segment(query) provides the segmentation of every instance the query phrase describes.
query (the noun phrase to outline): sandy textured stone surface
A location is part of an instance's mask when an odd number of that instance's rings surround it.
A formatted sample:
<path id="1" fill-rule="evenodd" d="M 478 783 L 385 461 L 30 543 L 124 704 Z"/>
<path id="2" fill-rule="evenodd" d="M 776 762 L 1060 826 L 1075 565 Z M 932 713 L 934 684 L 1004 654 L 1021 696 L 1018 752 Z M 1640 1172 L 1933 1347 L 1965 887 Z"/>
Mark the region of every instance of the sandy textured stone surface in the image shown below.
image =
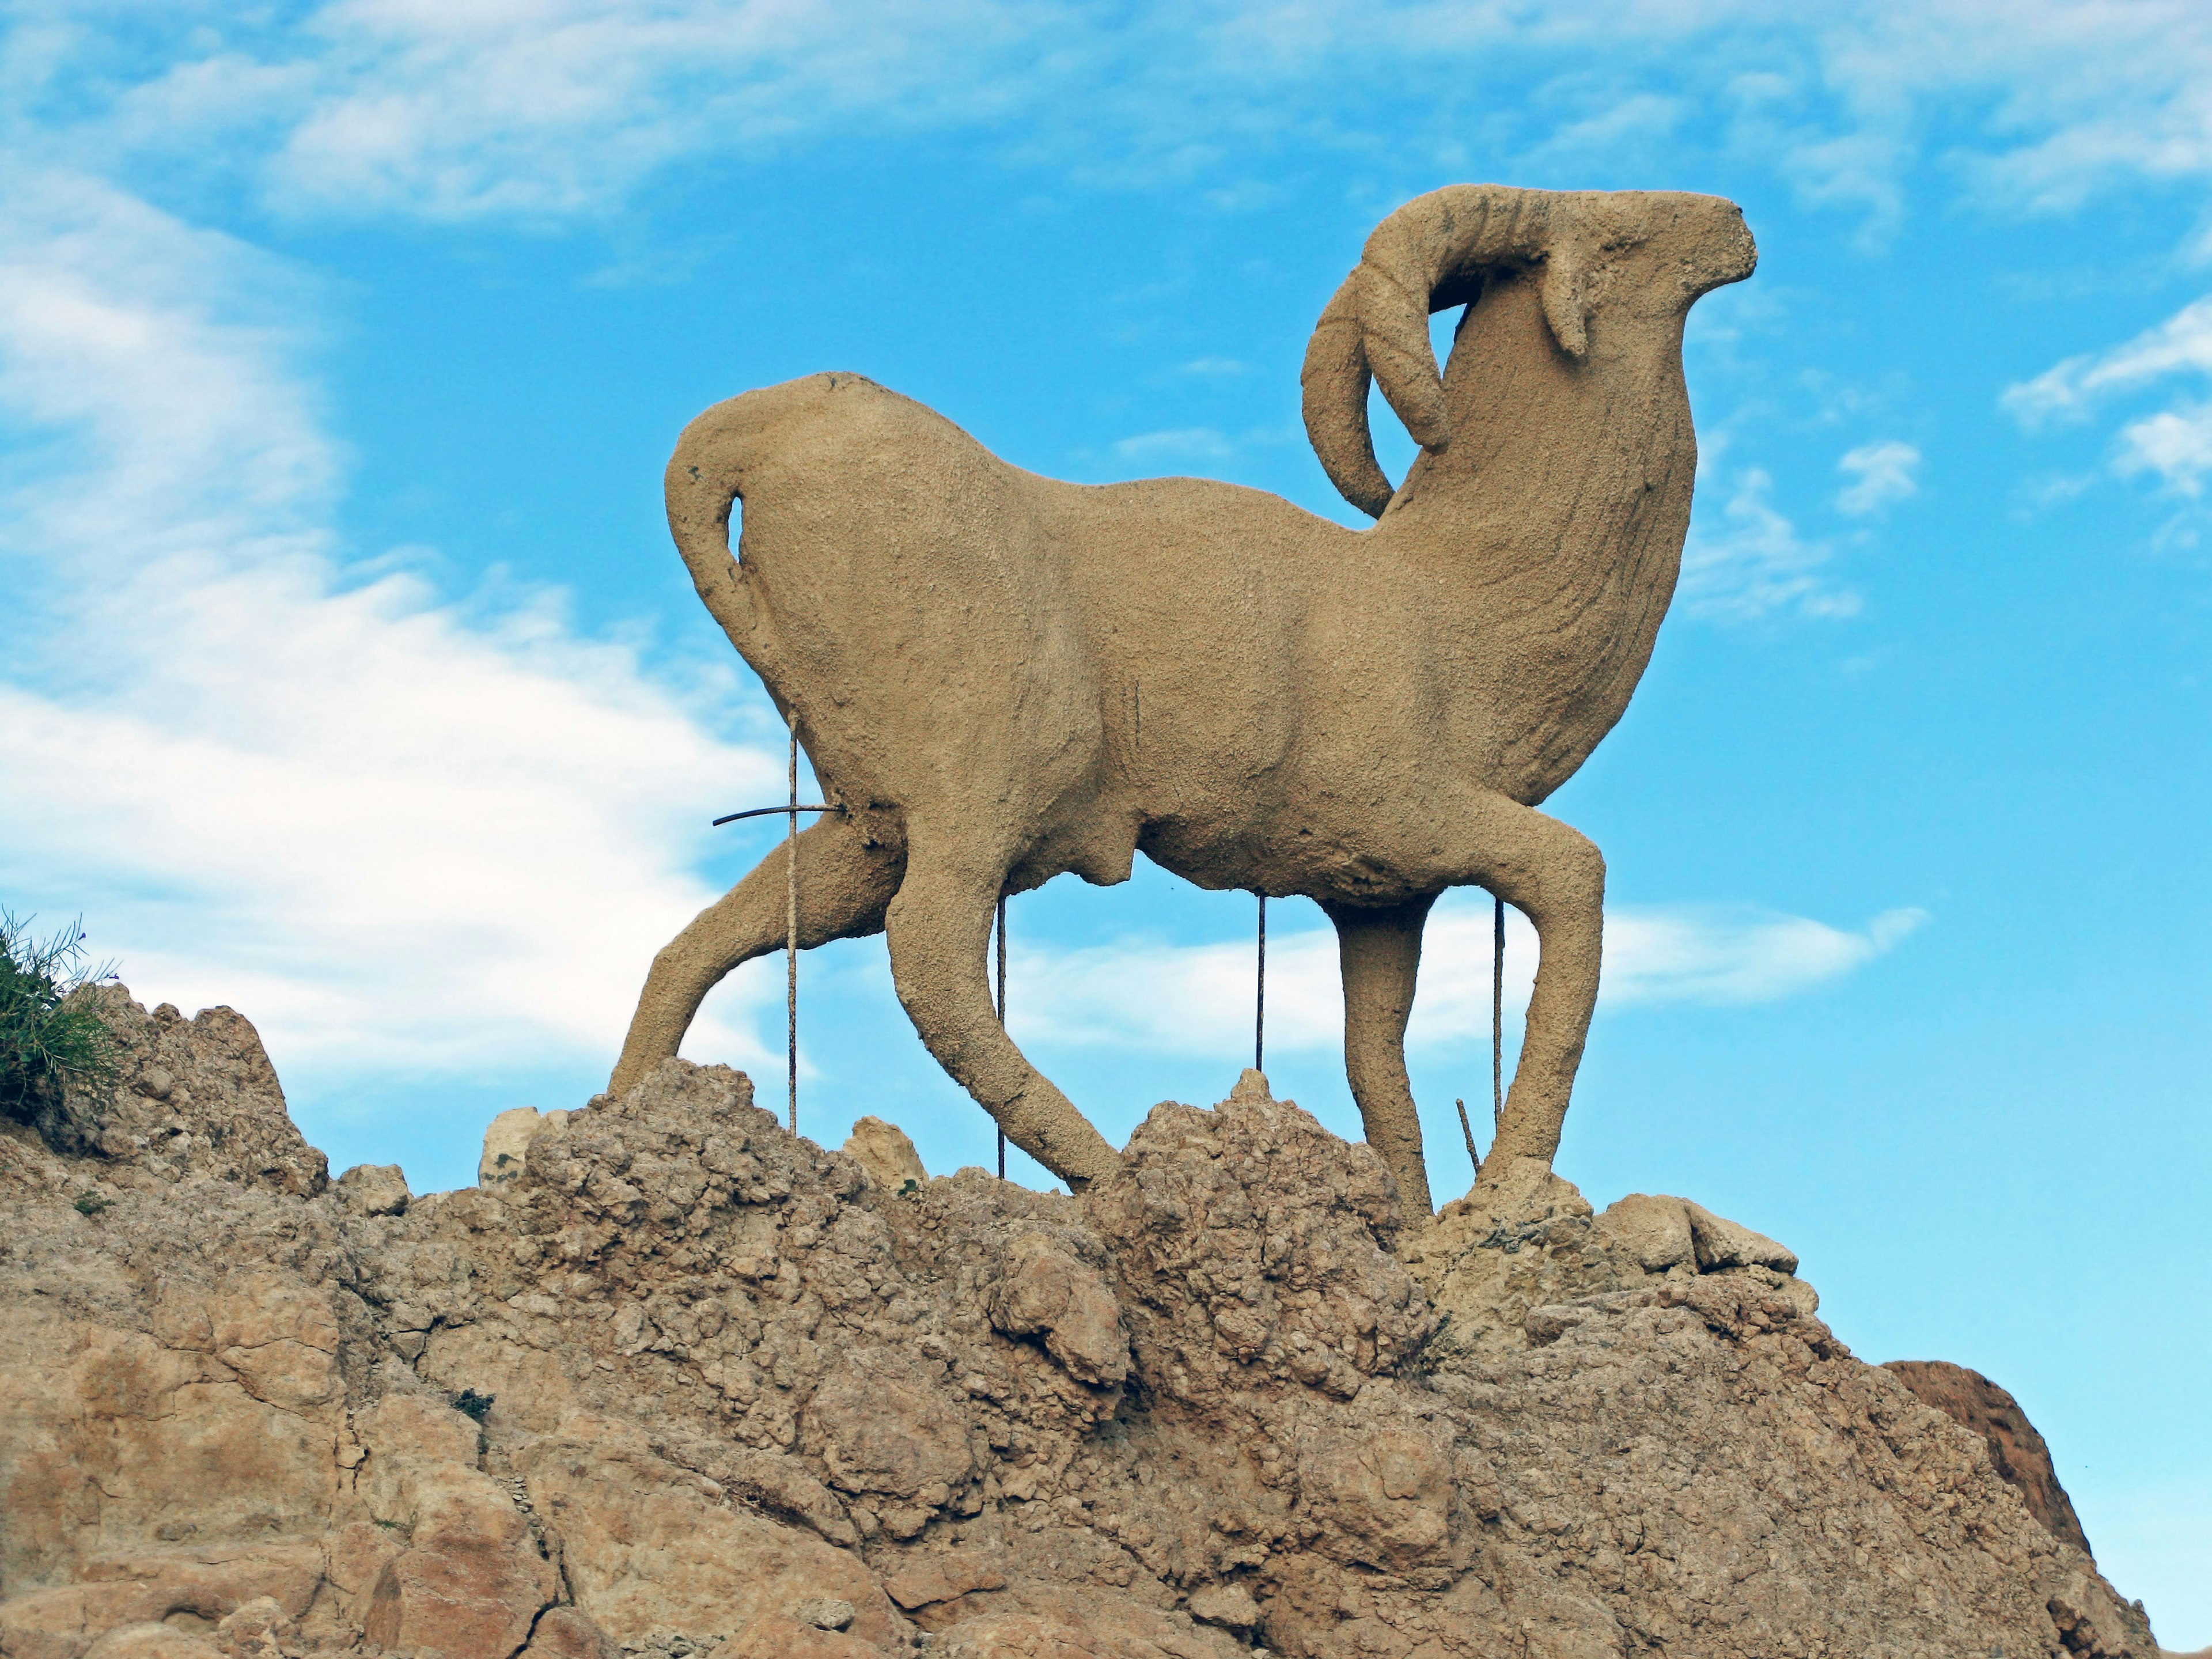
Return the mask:
<path id="1" fill-rule="evenodd" d="M 1117 1152 L 1011 1039 L 994 1006 L 983 949 L 1000 902 L 1068 872 L 1100 885 L 1127 880 L 1136 853 L 1206 889 L 1313 898 L 1339 933 L 1347 1082 L 1413 1226 L 1432 1212 L 1403 1047 L 1429 908 L 1449 888 L 1478 884 L 1526 914 L 1540 938 L 1534 989 L 1486 1182 L 1554 1154 L 1598 991 L 1605 864 L 1588 838 L 1539 810 L 1622 717 L 1676 588 L 1698 468 L 1681 351 L 1686 315 L 1702 295 L 1752 275 L 1757 252 L 1740 209 L 1721 198 L 1672 191 L 1544 191 L 1463 183 L 1426 192 L 1384 217 L 1314 325 L 1300 374 L 1305 429 L 1325 472 L 1376 525 L 1359 532 L 1261 490 L 1191 477 L 1072 485 L 1007 464 L 940 414 L 842 369 L 743 392 L 687 426 L 664 473 L 669 526 L 702 600 L 787 715 L 830 807 L 656 954 L 609 1087 L 623 1093 L 678 1048 L 709 988 L 766 952 L 884 932 L 897 994 L 926 1046 L 1016 1144 L 1077 1188 L 1118 1176 Z M 1376 462 L 1369 417 L 1376 387 L 1421 450 L 1395 487 Z M 1465 308 L 1439 369 L 1430 317 Z"/>
<path id="2" fill-rule="evenodd" d="M 149 1016 L 115 999 L 137 1066 L 62 1151 L 17 1125 L 0 1135 L 0 1654 L 9 1659 L 276 1659 L 380 1650 L 460 1659 L 670 1659 L 940 1655 L 985 1659 L 1218 1659 L 1261 1650 L 1302 1659 L 1985 1654 L 2153 1657 L 2145 1623 L 1998 1474 L 1985 1442 L 1842 1348 L 1772 1253 L 1702 1272 L 1692 1208 L 1643 1195 L 1601 1217 L 1548 1174 L 1455 1207 L 1419 1247 L 1404 1241 L 1381 1160 L 1254 1089 L 1212 1110 L 1164 1104 L 1133 1135 L 1117 1176 L 1079 1199 L 1036 1194 L 969 1171 L 888 1193 L 853 1158 L 788 1135 L 730 1070 L 666 1061 L 631 1093 L 541 1124 L 504 1184 L 392 1203 L 391 1182 L 321 1182 L 240 1018 Z"/>

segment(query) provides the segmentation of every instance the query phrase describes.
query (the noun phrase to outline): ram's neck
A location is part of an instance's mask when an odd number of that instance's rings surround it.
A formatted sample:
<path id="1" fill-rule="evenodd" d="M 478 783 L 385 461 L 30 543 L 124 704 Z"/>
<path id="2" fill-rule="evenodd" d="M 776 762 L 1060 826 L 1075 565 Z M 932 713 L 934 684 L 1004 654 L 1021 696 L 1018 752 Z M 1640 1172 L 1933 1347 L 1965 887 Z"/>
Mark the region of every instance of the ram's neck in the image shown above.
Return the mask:
<path id="1" fill-rule="evenodd" d="M 1696 452 L 1680 362 L 1680 321 L 1650 326 L 1649 338 L 1594 316 L 1587 358 L 1577 362 L 1559 349 L 1546 326 L 1531 279 L 1495 281 L 1462 324 L 1444 380 L 1454 436 L 1447 449 L 1422 455 L 1376 532 L 1401 557 L 1452 593 L 1453 625 L 1477 679 L 1494 687 L 1489 726 L 1513 793 L 1540 799 L 1573 771 L 1620 715 L 1643 671 L 1674 587 L 1690 506 Z"/>

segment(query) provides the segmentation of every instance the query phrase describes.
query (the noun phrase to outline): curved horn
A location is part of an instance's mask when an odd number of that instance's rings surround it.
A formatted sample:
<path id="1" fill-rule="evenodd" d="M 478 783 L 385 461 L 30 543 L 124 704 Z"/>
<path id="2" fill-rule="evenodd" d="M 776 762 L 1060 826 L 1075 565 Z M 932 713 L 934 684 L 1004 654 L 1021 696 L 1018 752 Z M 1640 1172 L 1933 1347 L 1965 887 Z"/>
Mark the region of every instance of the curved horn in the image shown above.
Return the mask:
<path id="1" fill-rule="evenodd" d="M 1371 374 L 1363 341 L 1355 276 L 1341 285 L 1322 313 L 1310 339 L 1301 373 L 1304 419 L 1309 440 L 1328 477 L 1346 500 L 1371 517 L 1381 517 L 1395 491 L 1375 458 L 1368 416 L 1368 392 Z"/>
<path id="2" fill-rule="evenodd" d="M 1549 328 L 1564 351 L 1580 358 L 1587 343 L 1581 263 L 1554 219 L 1559 194 L 1490 185 L 1454 185 L 1419 197 L 1387 217 L 1368 239 L 1359 264 L 1324 311 L 1309 349 L 1302 379 L 1308 436 L 1330 478 L 1352 504 L 1378 518 L 1394 492 L 1375 460 L 1365 408 L 1370 374 L 1416 441 L 1430 450 L 1445 447 L 1451 437 L 1443 386 L 1427 331 L 1431 312 L 1473 299 L 1486 270 L 1503 265 L 1543 265 L 1540 296 Z"/>

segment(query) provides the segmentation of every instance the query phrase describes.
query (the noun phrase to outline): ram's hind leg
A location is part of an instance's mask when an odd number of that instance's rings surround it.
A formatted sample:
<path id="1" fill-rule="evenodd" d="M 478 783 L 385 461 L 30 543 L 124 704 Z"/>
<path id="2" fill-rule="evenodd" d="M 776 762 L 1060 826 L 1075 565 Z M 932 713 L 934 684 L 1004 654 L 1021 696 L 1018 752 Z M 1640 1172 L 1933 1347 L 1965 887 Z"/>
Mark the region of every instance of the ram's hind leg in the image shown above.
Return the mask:
<path id="1" fill-rule="evenodd" d="M 706 993 L 742 963 L 784 947 L 787 932 L 787 842 L 781 843 L 723 897 L 702 912 L 654 959 L 608 1088 L 618 1096 L 661 1061 L 675 1054 Z M 882 929 L 887 905 L 897 890 L 902 860 L 895 850 L 871 843 L 860 830 L 841 817 L 825 817 L 798 836 L 799 945 L 807 949 L 836 939 L 867 936 Z"/>
<path id="2" fill-rule="evenodd" d="M 986 971 L 986 944 L 1005 878 L 1005 863 L 909 823 L 906 874 L 887 914 L 888 944 L 896 990 L 926 1046 L 940 1064 L 997 1121 L 1011 1140 L 1077 1190 L 1119 1170 L 1119 1155 L 1063 1094 L 1031 1066 L 1003 1030 L 994 1010 Z"/>
<path id="3" fill-rule="evenodd" d="M 1423 928 L 1432 899 L 1425 898 L 1389 908 L 1364 908 L 1346 905 L 1324 906 L 1339 934 L 1345 1011 L 1346 1059 L 1348 1080 L 1364 1125 L 1365 1137 L 1397 1182 L 1400 1212 L 1407 1228 L 1418 1231 L 1431 1223 L 1432 1207 L 1423 1153 L 1423 1138 L 1405 1061 L 1404 1038 L 1414 995 Z"/>

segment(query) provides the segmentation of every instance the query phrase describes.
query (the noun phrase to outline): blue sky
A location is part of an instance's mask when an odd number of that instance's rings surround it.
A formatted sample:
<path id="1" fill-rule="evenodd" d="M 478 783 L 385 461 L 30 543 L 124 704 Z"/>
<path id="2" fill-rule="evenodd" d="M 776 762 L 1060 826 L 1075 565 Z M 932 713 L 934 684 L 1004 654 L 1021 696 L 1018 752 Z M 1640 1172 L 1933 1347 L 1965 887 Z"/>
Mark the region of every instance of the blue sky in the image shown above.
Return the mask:
<path id="1" fill-rule="evenodd" d="M 2013 1389 L 2051 1440 L 2106 1570 L 2175 1648 L 2212 1643 L 2212 1240 L 2207 1237 L 2212 520 L 2212 15 L 2186 3 L 1835 4 L 1811 25 L 1746 3 L 769 4 L 757 0 L 363 0 L 262 7 L 15 3 L 0 46 L 0 902 L 86 926 L 143 1000 L 236 1006 L 261 1026 L 304 1128 L 337 1163 L 400 1161 L 418 1189 L 465 1183 L 493 1111 L 580 1103 L 604 1079 L 650 952 L 766 850 L 773 828 L 708 829 L 712 815 L 779 797 L 781 728 L 691 593 L 661 524 L 658 477 L 675 432 L 710 401 L 817 368 L 854 368 L 933 404 L 1019 465 L 1085 482 L 1186 471 L 1252 483 L 1349 521 L 1302 441 L 1296 372 L 1311 322 L 1383 213 L 1444 182 L 1711 190 L 1741 202 L 1764 252 L 1754 280 L 1702 302 L 1686 352 L 1704 461 L 1683 590 L 1628 717 L 1550 807 L 1600 842 L 1611 868 L 1607 988 L 1560 1161 L 1596 1203 L 1633 1189 L 1686 1193 L 1791 1243 L 1839 1334 L 1866 1358 L 1951 1358 Z M 1159 1098 L 1218 1099 L 1249 1054 L 1251 900 L 1198 892 L 1146 866 L 1118 890 L 1058 882 L 1013 905 L 1013 1032 L 1113 1137 Z M 934 1170 L 988 1159 L 988 1125 L 913 1039 L 875 939 L 805 959 L 805 1127 L 830 1141 L 868 1111 L 904 1124 Z M 1486 900 L 1468 895 L 1433 926 L 1412 1050 L 1439 1195 L 1466 1183 L 1451 1098 L 1486 1096 Z M 1270 1072 L 1278 1089 L 1356 1133 L 1339 1060 L 1333 951 L 1310 906 L 1272 909 Z M 765 961 L 716 994 L 686 1052 L 781 1075 L 781 965 Z"/>

